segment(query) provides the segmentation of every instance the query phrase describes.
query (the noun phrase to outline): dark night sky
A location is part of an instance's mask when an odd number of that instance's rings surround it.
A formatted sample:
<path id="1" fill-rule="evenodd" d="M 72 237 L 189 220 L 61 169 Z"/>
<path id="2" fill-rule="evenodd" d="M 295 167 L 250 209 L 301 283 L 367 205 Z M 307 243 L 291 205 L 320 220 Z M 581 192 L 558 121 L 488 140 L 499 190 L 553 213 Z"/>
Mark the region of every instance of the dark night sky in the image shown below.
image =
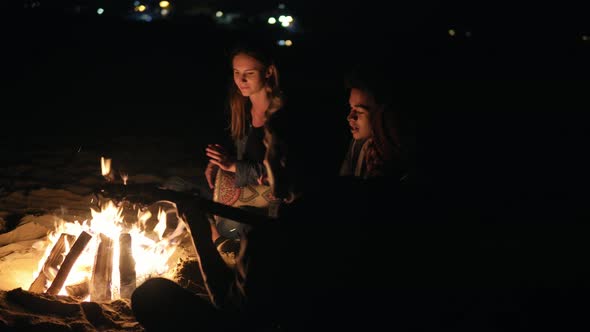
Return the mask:
<path id="1" fill-rule="evenodd" d="M 284 82 L 293 92 L 309 88 L 318 92 L 328 86 L 338 88 L 342 73 L 351 65 L 365 60 L 388 67 L 395 67 L 412 79 L 456 80 L 527 79 L 537 77 L 582 78 L 583 57 L 590 41 L 582 41 L 583 36 L 590 36 L 590 25 L 584 15 L 587 11 L 581 2 L 567 1 L 536 2 L 532 1 L 502 1 L 430 0 L 385 2 L 376 0 L 354 1 L 292 1 L 285 1 L 287 8 L 292 8 L 303 32 L 292 36 L 296 46 L 289 50 L 280 50 Z M 273 39 L 273 33 L 245 27 L 235 32 L 214 26 L 209 20 L 193 18 L 143 24 L 115 17 L 61 15 L 58 3 L 76 3 L 76 1 L 43 1 L 41 8 L 26 10 L 8 40 L 15 43 L 9 55 L 17 65 L 8 69 L 23 68 L 15 71 L 17 84 L 10 84 L 26 104 L 41 105 L 45 108 L 60 104 L 69 107 L 67 100 L 73 98 L 80 102 L 129 104 L 135 91 L 125 94 L 120 91 L 143 87 L 150 81 L 167 82 L 161 88 L 179 92 L 164 100 L 158 99 L 154 104 L 192 104 L 190 93 L 210 80 L 212 91 L 219 91 L 214 86 L 225 83 L 218 73 L 224 69 L 223 51 L 234 41 L 244 36 Z M 261 8 L 272 8 L 276 1 L 226 1 L 218 1 L 225 7 L 240 6 L 254 12 Z M 112 1 L 88 1 L 78 1 L 78 3 L 102 3 L 111 5 Z M 199 61 L 208 61 L 207 72 L 202 71 Z M 178 0 L 179 6 L 197 2 Z M 108 92 L 100 98 L 92 90 Z M 198 69 L 202 78 L 192 78 Z M 72 94 L 65 95 L 68 88 L 73 88 Z M 157 66 L 158 61 L 169 65 Z M 306 80 L 312 74 L 314 81 Z M 451 28 L 455 36 L 448 35 Z M 87 89 L 80 88 L 88 82 Z"/>

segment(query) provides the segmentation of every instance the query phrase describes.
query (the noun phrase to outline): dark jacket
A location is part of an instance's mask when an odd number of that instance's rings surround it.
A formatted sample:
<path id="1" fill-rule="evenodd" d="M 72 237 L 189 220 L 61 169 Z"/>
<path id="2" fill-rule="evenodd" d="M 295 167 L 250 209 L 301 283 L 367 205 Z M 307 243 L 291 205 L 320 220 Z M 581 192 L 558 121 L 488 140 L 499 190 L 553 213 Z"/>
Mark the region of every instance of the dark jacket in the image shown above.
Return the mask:
<path id="1" fill-rule="evenodd" d="M 266 171 L 261 160 L 253 160 L 245 159 L 246 149 L 248 139 L 251 135 L 252 129 L 251 123 L 248 119 L 248 126 L 245 135 L 241 138 L 235 141 L 235 144 L 237 152 L 237 157 L 235 179 L 235 187 L 243 187 L 249 184 L 254 185 L 258 184 L 258 179 L 262 176 L 266 175 Z"/>

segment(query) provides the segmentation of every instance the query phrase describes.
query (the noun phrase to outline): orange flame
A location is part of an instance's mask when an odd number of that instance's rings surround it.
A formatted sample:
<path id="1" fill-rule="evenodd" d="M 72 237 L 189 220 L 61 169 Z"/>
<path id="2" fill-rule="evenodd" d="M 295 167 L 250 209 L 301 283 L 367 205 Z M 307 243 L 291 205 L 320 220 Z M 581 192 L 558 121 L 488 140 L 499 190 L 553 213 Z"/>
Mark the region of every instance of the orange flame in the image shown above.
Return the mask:
<path id="1" fill-rule="evenodd" d="M 114 240 L 111 294 L 113 300 L 120 298 L 119 252 L 120 254 L 119 235 L 123 233 L 131 234 L 132 248 L 132 254 L 135 262 L 136 278 L 136 285 L 139 285 L 148 278 L 153 276 L 172 277 L 169 262 L 177 247 L 183 234 L 188 234 L 185 221 L 179 217 L 175 209 L 165 211 L 160 208 L 157 217 L 158 223 L 150 231 L 148 223 L 152 216 L 151 212 L 138 210 L 137 219 L 130 223 L 125 221 L 123 215 L 123 208 L 108 200 L 99 211 L 91 209 L 92 220 L 81 222 L 63 222 L 56 226 L 56 230 L 49 235 L 48 239 L 49 243 L 33 279 L 40 273 L 44 273 L 52 279 L 58 271 L 41 271 L 45 261 L 49 255 L 53 246 L 62 233 L 78 236 L 83 230 L 94 236 L 77 260 L 70 272 L 59 295 L 67 295 L 66 286 L 75 284 L 91 279 L 94 262 L 100 240 L 97 235 L 101 233 Z M 176 229 L 167 233 L 167 217 L 173 211 L 179 220 Z M 66 243 L 65 256 L 69 251 L 72 243 Z M 89 297 L 84 300 L 89 301 Z"/>

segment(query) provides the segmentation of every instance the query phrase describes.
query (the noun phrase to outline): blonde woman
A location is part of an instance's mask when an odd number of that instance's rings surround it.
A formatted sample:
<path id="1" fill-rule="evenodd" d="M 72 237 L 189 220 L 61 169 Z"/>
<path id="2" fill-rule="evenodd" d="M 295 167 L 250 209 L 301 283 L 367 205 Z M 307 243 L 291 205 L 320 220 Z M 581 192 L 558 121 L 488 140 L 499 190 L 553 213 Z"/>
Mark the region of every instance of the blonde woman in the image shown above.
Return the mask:
<path id="1" fill-rule="evenodd" d="M 233 73 L 233 82 L 230 86 L 229 97 L 229 106 L 231 113 L 230 129 L 231 137 L 235 144 L 235 154 L 219 144 L 209 144 L 206 149 L 206 156 L 210 159 L 205 172 L 205 176 L 210 188 L 214 189 L 216 181 L 216 174 L 220 169 L 227 172 L 233 173 L 233 187 L 238 188 L 250 185 L 257 186 L 266 178 L 266 171 L 263 164 L 266 149 L 263 143 L 264 133 L 264 126 L 268 115 L 282 107 L 283 99 L 279 84 L 279 76 L 277 68 L 268 50 L 256 44 L 236 47 L 231 54 L 231 66 Z M 222 241 L 226 238 L 237 239 L 249 230 L 245 225 L 229 219 L 218 218 L 212 230 L 213 234 L 212 241 Z M 237 197 L 225 194 L 225 189 L 231 190 L 231 184 L 227 185 L 220 185 L 219 192 L 224 191 L 223 197 Z M 230 177 L 223 177 L 223 183 L 232 181 Z M 221 201 L 222 204 L 234 205 L 230 202 Z"/>
<path id="2" fill-rule="evenodd" d="M 263 143 L 264 129 L 267 111 L 272 112 L 282 106 L 282 97 L 279 85 L 279 75 L 276 65 L 267 52 L 252 46 L 237 47 L 232 53 L 231 60 L 233 72 L 233 83 L 230 88 L 229 103 L 231 114 L 230 130 L 231 136 L 235 143 L 236 155 L 229 153 L 227 149 L 218 144 L 209 144 L 205 152 L 210 161 L 204 173 L 210 188 L 214 187 L 216 170 L 221 169 L 235 174 L 235 187 L 242 187 L 248 184 L 256 184 L 264 175 L 264 168 L 262 162 L 264 158 L 265 150 Z"/>

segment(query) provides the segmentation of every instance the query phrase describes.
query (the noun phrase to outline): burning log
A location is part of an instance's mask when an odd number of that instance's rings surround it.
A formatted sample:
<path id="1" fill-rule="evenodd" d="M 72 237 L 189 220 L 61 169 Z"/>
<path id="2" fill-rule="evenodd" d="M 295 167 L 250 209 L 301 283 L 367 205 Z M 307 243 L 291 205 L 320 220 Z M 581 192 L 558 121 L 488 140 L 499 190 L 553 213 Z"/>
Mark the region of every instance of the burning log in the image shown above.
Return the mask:
<path id="1" fill-rule="evenodd" d="M 132 239 L 130 234 L 126 233 L 120 235 L 119 239 L 120 249 L 119 265 L 120 279 L 120 297 L 122 298 L 129 299 L 136 287 L 136 277 L 135 262 L 132 253 Z"/>
<path id="2" fill-rule="evenodd" d="M 113 240 L 107 236 L 101 233 L 100 236 L 100 243 L 95 258 L 95 260 L 91 282 L 90 297 L 91 301 L 110 301 L 111 299 L 112 272 L 113 244 Z"/>
<path id="3" fill-rule="evenodd" d="M 66 280 L 69 273 L 75 262 L 86 246 L 92 237 L 91 235 L 84 231 L 82 231 L 75 242 L 70 251 L 65 258 L 64 261 L 51 285 L 46 292 L 47 293 L 53 295 L 57 295 L 63 286 Z"/>
<path id="4" fill-rule="evenodd" d="M 212 214 L 238 221 L 242 223 L 254 226 L 266 223 L 276 219 L 240 208 L 229 206 L 200 197 L 198 193 L 194 192 L 178 192 L 164 189 L 156 188 L 152 185 L 138 184 L 118 185 L 109 183 L 95 190 L 98 199 L 102 198 L 109 199 L 116 201 L 126 201 L 134 203 L 148 205 L 159 200 L 169 200 L 176 203 L 181 214 L 183 213 L 186 207 L 197 209 L 203 212 Z"/>
<path id="5" fill-rule="evenodd" d="M 66 239 L 67 243 L 71 243 L 75 240 L 75 236 L 63 233 L 53 247 L 51 251 L 44 264 L 42 269 L 37 277 L 31 285 L 29 289 L 30 292 L 41 293 L 45 292 L 47 280 L 48 280 L 46 271 L 52 270 L 58 270 L 58 266 L 62 263 L 63 259 L 63 255 L 65 251 Z"/>

